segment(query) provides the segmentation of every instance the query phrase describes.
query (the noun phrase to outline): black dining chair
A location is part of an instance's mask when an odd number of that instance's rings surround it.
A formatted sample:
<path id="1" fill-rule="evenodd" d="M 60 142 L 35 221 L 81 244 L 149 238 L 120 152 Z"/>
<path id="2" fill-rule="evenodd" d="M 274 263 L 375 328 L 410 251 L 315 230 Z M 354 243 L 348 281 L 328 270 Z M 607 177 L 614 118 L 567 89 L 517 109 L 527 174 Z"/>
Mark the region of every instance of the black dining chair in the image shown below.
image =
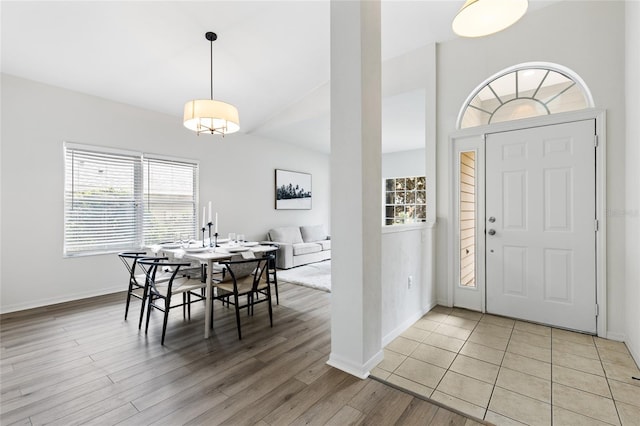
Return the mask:
<path id="1" fill-rule="evenodd" d="M 276 266 L 277 262 L 277 253 L 280 246 L 274 242 L 262 242 L 261 245 L 270 246 L 275 248 L 276 250 L 265 253 L 265 256 L 271 256 L 271 260 L 269 260 L 268 267 L 268 271 L 270 282 L 273 286 L 275 291 L 276 300 L 276 304 L 280 305 L 279 304 L 278 282 L 277 277 L 277 270 Z"/>
<path id="2" fill-rule="evenodd" d="M 131 252 L 122 252 L 117 255 L 124 264 L 127 269 L 129 276 L 125 310 L 125 320 L 127 320 L 128 312 L 130 305 L 131 297 L 141 300 L 141 306 L 139 324 L 139 329 L 141 326 L 143 317 L 145 302 L 145 297 L 144 292 L 146 275 L 143 273 L 137 273 L 137 263 L 140 258 L 148 257 L 147 253 L 143 251 L 133 251 Z"/>
<path id="3" fill-rule="evenodd" d="M 137 262 L 146 275 L 146 286 L 145 290 L 147 301 L 147 310 L 145 330 L 145 334 L 148 333 L 151 311 L 157 309 L 164 313 L 163 322 L 161 344 L 164 345 L 168 318 L 170 310 L 177 307 L 183 307 L 183 318 L 191 318 L 191 311 L 190 307 L 192 303 L 205 300 L 202 290 L 206 288 L 207 283 L 202 281 L 199 276 L 193 277 L 180 270 L 190 268 L 191 264 L 187 262 L 173 262 L 165 258 L 142 258 Z M 182 295 L 182 301 L 178 303 L 171 299 L 178 295 Z"/>
<path id="4" fill-rule="evenodd" d="M 268 272 L 268 268 L 269 262 L 274 259 L 272 255 L 259 258 L 223 261 L 219 262 L 224 270 L 223 277 L 221 281 L 215 283 L 216 291 L 214 298 L 220 300 L 225 304 L 234 304 L 238 335 L 240 340 L 242 339 L 240 313 L 240 309 L 247 308 L 248 315 L 253 315 L 255 305 L 259 303 L 267 303 L 270 323 L 271 328 L 273 325 L 273 317 L 270 284 L 270 276 Z M 242 304 L 240 300 L 241 296 L 247 296 L 246 303 Z"/>
<path id="5" fill-rule="evenodd" d="M 124 264 L 129 274 L 129 282 L 128 286 L 125 310 L 125 320 L 127 320 L 131 297 L 133 297 L 141 300 L 141 304 L 138 327 L 140 330 L 143 321 L 147 295 L 145 287 L 146 274 L 138 270 L 138 260 L 145 258 L 154 258 L 143 251 L 133 251 L 129 252 L 122 252 L 117 255 Z M 164 271 L 156 276 L 156 282 L 167 281 L 171 275 Z"/>

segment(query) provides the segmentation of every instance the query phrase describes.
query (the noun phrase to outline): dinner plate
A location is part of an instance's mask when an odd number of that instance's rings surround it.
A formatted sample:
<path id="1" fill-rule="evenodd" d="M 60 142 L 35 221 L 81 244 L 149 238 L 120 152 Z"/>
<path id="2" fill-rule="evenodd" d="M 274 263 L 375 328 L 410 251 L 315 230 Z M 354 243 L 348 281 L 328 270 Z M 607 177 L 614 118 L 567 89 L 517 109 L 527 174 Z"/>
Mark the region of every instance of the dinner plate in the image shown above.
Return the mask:
<path id="1" fill-rule="evenodd" d="M 169 243 L 167 244 L 162 244 L 161 247 L 167 249 L 174 249 L 182 247 L 180 243 Z"/>
<path id="2" fill-rule="evenodd" d="M 231 248 L 227 248 L 226 250 L 231 253 L 237 253 L 247 251 L 250 249 L 247 247 L 233 247 Z"/>
<path id="3" fill-rule="evenodd" d="M 209 249 L 209 247 L 188 247 L 183 249 L 186 252 L 194 253 L 201 252 L 205 251 Z"/>
<path id="4" fill-rule="evenodd" d="M 244 245 L 246 247 L 253 247 L 258 245 L 260 243 L 256 242 L 244 242 L 243 246 Z"/>

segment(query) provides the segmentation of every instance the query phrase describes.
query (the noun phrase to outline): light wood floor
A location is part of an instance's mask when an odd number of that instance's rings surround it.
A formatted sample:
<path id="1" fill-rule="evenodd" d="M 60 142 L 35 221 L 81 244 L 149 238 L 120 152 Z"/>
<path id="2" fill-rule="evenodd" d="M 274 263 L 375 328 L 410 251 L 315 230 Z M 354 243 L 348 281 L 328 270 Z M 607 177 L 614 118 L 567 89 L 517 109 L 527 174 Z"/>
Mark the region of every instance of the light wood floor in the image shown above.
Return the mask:
<path id="1" fill-rule="evenodd" d="M 61 425 L 228 424 L 329 424 L 476 425 L 474 421 L 371 379 L 361 380 L 326 365 L 330 349 L 330 294 L 285 283 L 280 283 L 280 305 L 274 307 L 274 328 L 269 328 L 265 305 L 257 307 L 255 317 L 243 316 L 243 340 L 238 342 L 233 311 L 216 304 L 214 334 L 209 340 L 203 340 L 203 307 L 199 304 L 193 307 L 191 322 L 183 321 L 181 309 L 174 309 L 169 321 L 165 346 L 160 346 L 161 312 L 154 312 L 148 336 L 137 328 L 139 301 L 133 301 L 128 321 L 124 321 L 124 293 L 0 316 L 0 424 L 57 424 Z"/>

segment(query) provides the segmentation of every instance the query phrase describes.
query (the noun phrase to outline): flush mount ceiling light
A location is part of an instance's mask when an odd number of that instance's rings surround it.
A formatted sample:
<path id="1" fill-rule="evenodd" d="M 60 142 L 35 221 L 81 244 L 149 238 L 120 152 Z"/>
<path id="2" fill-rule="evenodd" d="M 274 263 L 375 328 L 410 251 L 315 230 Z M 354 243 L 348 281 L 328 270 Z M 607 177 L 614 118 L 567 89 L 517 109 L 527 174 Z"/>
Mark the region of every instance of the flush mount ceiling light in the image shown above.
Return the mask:
<path id="1" fill-rule="evenodd" d="M 454 19 L 452 25 L 453 31 L 458 35 L 465 37 L 478 37 L 492 34 L 500 31 L 510 26 L 519 20 L 525 13 L 528 7 L 528 0 L 466 0 L 464 4 Z"/>
<path id="2" fill-rule="evenodd" d="M 204 133 L 225 135 L 239 131 L 239 117 L 237 108 L 230 104 L 220 101 L 213 100 L 213 43 L 217 38 L 217 34 L 208 31 L 205 35 L 206 39 L 210 41 L 210 58 L 211 66 L 210 70 L 211 84 L 210 99 L 198 99 L 189 101 L 185 104 L 184 111 L 184 126 L 198 134 Z"/>

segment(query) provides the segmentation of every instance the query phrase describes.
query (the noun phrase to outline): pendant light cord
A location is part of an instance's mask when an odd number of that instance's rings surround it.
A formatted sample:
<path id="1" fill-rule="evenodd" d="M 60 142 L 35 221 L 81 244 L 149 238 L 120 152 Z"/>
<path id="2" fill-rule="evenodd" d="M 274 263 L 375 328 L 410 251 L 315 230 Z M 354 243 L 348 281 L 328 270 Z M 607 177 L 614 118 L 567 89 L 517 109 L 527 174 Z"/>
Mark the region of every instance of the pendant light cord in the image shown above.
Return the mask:
<path id="1" fill-rule="evenodd" d="M 210 99 L 213 100 L 214 87 L 213 70 L 213 41 L 217 40 L 217 35 L 213 32 L 208 32 L 205 34 L 205 38 L 210 41 L 210 78 L 211 82 L 210 91 Z"/>
<path id="2" fill-rule="evenodd" d="M 211 86 L 210 93 L 210 99 L 213 100 L 213 73 L 213 40 L 210 40 L 210 64 L 211 62 L 210 71 Z"/>

